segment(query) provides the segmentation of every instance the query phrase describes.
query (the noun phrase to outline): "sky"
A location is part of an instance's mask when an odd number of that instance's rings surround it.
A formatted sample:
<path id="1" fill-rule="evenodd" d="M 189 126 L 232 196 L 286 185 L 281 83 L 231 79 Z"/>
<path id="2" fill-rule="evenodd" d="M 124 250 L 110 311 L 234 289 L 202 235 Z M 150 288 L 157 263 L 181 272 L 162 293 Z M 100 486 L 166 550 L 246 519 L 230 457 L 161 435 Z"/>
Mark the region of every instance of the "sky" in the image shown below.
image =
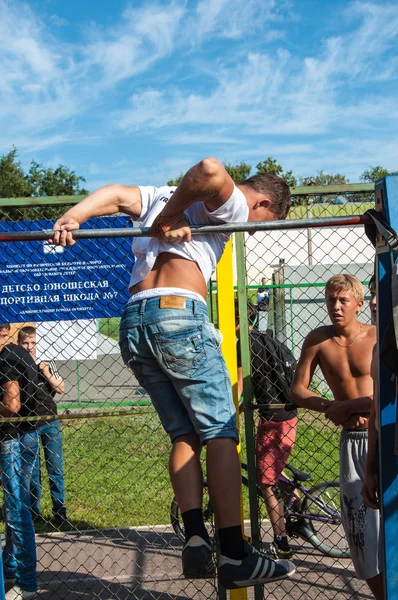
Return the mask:
<path id="1" fill-rule="evenodd" d="M 380 165 L 392 170 L 398 169 L 397 125 L 398 121 L 398 13 L 395 3 L 337 0 L 133 0 L 67 0 L 0 0 L 0 155 L 16 146 L 25 169 L 32 159 L 52 168 L 63 163 L 85 178 L 89 190 L 112 182 L 128 185 L 161 185 L 209 155 L 228 163 L 246 162 L 254 166 L 271 155 L 298 177 L 312 176 L 319 170 L 344 173 L 354 183 L 369 165 Z"/>

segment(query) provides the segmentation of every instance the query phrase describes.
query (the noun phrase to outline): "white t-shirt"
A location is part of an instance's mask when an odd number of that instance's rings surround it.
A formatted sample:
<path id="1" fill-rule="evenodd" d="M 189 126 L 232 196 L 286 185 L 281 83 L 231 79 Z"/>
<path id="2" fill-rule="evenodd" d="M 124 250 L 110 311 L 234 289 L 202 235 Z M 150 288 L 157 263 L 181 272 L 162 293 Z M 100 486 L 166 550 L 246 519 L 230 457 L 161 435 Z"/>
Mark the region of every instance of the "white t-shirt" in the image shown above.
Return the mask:
<path id="1" fill-rule="evenodd" d="M 129 287 L 133 286 L 144 279 L 151 271 L 158 255 L 163 252 L 172 253 L 197 263 L 202 272 L 206 282 L 210 279 L 229 239 L 230 233 L 221 233 L 206 234 L 192 236 L 192 241 L 175 244 L 169 244 L 152 237 L 138 237 L 133 240 L 132 247 L 136 260 L 131 277 Z M 204 203 L 200 201 L 193 204 L 183 213 L 191 225 L 212 224 L 246 222 L 249 212 L 245 196 L 235 185 L 232 195 L 222 206 L 212 212 L 207 209 Z M 140 187 L 142 202 L 142 211 L 138 220 L 145 227 L 149 227 L 168 202 L 177 187 L 164 186 L 159 188 L 150 186 Z"/>

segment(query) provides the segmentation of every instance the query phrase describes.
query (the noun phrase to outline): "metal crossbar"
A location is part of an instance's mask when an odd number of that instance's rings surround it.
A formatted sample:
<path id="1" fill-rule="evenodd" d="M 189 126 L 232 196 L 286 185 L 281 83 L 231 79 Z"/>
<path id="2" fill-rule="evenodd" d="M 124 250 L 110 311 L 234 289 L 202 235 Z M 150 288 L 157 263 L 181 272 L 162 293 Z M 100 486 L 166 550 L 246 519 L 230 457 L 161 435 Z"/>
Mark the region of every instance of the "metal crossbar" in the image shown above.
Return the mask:
<path id="1" fill-rule="evenodd" d="M 195 225 L 191 226 L 192 235 L 200 235 L 221 232 L 227 233 L 240 232 L 272 231 L 314 228 L 360 225 L 371 224 L 372 220 L 366 215 L 355 216 L 305 219 L 284 220 L 261 222 L 249 222 L 229 224 L 211 225 Z M 96 230 L 88 229 L 73 231 L 71 236 L 75 239 L 143 237 L 149 236 L 150 228 L 145 227 L 141 228 L 134 227 L 127 229 L 122 228 L 114 229 L 100 229 Z M 6 232 L 0 233 L 0 242 L 20 241 L 47 240 L 52 238 L 54 234 L 54 230 L 41 230 L 43 231 Z"/>

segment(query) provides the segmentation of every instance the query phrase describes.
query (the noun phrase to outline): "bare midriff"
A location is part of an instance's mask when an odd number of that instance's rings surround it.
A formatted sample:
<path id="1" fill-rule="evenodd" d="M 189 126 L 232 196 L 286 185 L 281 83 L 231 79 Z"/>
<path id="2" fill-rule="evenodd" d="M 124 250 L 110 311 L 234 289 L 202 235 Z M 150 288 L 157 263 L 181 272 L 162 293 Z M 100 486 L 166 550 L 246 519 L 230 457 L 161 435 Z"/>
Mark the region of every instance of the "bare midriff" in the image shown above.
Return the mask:
<path id="1" fill-rule="evenodd" d="M 157 288 L 179 288 L 195 292 L 206 299 L 207 286 L 203 275 L 197 263 L 171 253 L 166 252 L 159 254 L 151 271 L 146 278 L 133 286 L 129 290 L 131 296 L 142 291 Z"/>

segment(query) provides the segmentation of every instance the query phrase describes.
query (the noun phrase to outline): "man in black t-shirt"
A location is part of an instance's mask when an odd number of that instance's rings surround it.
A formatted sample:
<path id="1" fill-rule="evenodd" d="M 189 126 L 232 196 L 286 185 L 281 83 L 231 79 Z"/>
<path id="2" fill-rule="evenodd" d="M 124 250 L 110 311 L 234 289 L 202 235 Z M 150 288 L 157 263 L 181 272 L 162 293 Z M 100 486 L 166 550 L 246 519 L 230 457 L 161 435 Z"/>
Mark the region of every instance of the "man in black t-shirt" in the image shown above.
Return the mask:
<path id="1" fill-rule="evenodd" d="M 54 361 L 38 361 L 36 353 L 36 328 L 32 326 L 25 326 L 18 333 L 18 344 L 27 350 L 37 365 L 39 386 L 37 397 L 37 415 L 54 415 L 54 419 L 40 421 L 36 429 L 44 451 L 45 464 L 49 479 L 54 518 L 53 519 L 54 524 L 61 525 L 66 522 L 66 516 L 64 482 L 63 465 L 62 430 L 60 422 L 57 418 L 57 407 L 53 396 L 64 393 L 64 382 L 58 372 Z M 41 480 L 40 453 L 38 453 L 37 461 L 33 473 L 31 488 L 31 507 L 34 520 L 38 521 L 42 519 L 40 511 L 40 501 L 42 493 Z"/>
<path id="2" fill-rule="evenodd" d="M 258 482 L 262 492 L 274 533 L 274 546 L 279 558 L 291 558 L 292 551 L 287 540 L 283 501 L 276 495 L 274 487 L 277 484 L 293 448 L 296 436 L 297 410 L 291 403 L 289 389 L 292 379 L 296 361 L 287 347 L 273 338 L 270 330 L 263 332 L 252 329 L 251 325 L 257 316 L 257 311 L 253 305 L 248 305 L 248 312 L 250 331 L 250 355 L 252 392 L 258 406 L 260 417 L 256 437 L 256 453 Z M 240 396 L 243 388 L 242 372 L 240 354 L 240 345 L 238 342 L 238 391 Z M 285 405 L 285 408 L 275 408 L 271 405 Z M 239 338 L 239 325 L 237 325 L 237 333 Z"/>
<path id="3" fill-rule="evenodd" d="M 30 509 L 29 491 L 33 467 L 38 451 L 38 441 L 35 424 L 27 421 L 0 422 L 0 465 L 3 489 L 6 529 L 6 542 L 3 554 L 3 560 L 5 580 L 16 584 L 6 593 L 6 600 L 27 600 L 36 596 L 37 586 L 35 534 Z M 0 324 L 0 416 L 4 418 L 27 417 L 36 415 L 37 372 L 36 365 L 26 350 L 10 342 L 9 334 L 10 328 L 9 324 Z"/>

